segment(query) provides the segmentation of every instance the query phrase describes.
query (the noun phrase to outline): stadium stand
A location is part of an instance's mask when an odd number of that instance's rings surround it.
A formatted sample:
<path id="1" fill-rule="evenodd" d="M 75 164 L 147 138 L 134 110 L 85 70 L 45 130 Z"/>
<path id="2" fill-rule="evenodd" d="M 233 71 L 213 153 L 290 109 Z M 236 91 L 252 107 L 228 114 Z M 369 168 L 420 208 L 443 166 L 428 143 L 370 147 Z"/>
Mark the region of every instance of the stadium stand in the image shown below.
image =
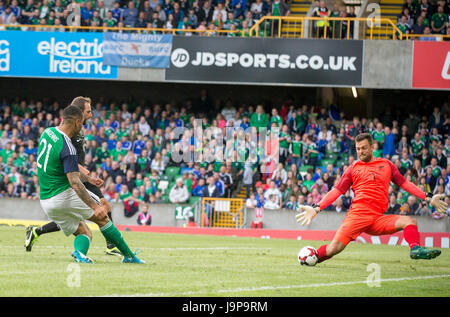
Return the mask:
<path id="1" fill-rule="evenodd" d="M 222 112 L 209 115 L 188 113 L 185 107 L 172 104 L 154 104 L 144 108 L 132 103 L 97 102 L 92 105 L 94 118 L 86 126 L 86 163 L 93 176 L 98 176 L 105 181 L 102 191 L 110 202 L 123 202 L 132 195 L 147 203 L 170 203 L 182 196 L 183 201 L 193 203 L 201 197 L 222 197 L 246 199 L 261 186 L 265 196 L 263 200 L 271 208 L 297 209 L 299 204 L 316 202 L 335 184 L 344 170 L 355 160 L 352 137 L 361 132 L 371 132 L 376 143 L 375 156 L 390 158 L 405 177 L 420 186 L 423 191 L 450 194 L 450 167 L 447 160 L 450 155 L 450 109 L 448 103 L 438 106 L 422 105 L 419 114 L 410 113 L 407 117 L 386 110 L 381 117 L 332 120 L 327 109 L 314 106 L 285 104 L 278 110 L 242 105 L 227 106 Z M 44 128 L 59 124 L 62 103 L 4 97 L 0 105 L 0 196 L 37 200 L 39 191 L 36 172 L 37 141 Z M 261 144 L 255 148 L 237 138 L 236 128 L 246 128 L 250 126 L 266 127 L 273 131 L 280 126 L 279 144 L 281 156 L 279 165 L 264 163 L 267 145 Z M 402 213 L 439 217 L 433 210 L 392 185 L 390 191 L 392 210 Z M 213 136 L 222 131 L 232 133 L 233 139 L 221 148 L 214 136 L 209 144 L 205 137 L 201 143 L 191 136 L 194 119 L 203 119 L 203 128 L 211 128 Z M 174 150 L 188 151 L 202 148 L 206 154 L 208 148 L 216 154 L 220 153 L 225 158 L 223 162 L 202 157 L 197 161 L 176 161 L 173 156 Z M 328 209 L 337 212 L 348 210 L 352 195 L 350 190 Z M 245 163 L 234 158 L 241 157 L 247 159 L 254 149 L 259 163 Z M 186 127 L 185 133 L 179 138 L 175 138 L 173 131 L 176 127 Z M 189 198 L 173 189 L 177 184 L 188 192 Z"/>
<path id="2" fill-rule="evenodd" d="M 163 1 L 159 0 L 133 1 L 74 1 L 80 8 L 81 21 L 80 26 L 91 27 L 88 31 L 95 32 L 102 32 L 101 27 L 138 28 L 157 29 L 157 34 L 174 29 L 185 30 L 182 34 L 209 30 L 208 35 L 218 32 L 232 36 L 238 35 L 243 36 L 248 36 L 248 29 L 263 16 L 268 14 L 272 16 L 284 16 L 289 14 L 289 7 L 283 0 L 253 1 L 240 0 L 188 1 Z M 36 26 L 69 26 L 71 19 L 68 6 L 72 1 L 64 0 L 51 1 L 47 0 L 39 1 L 35 0 L 21 1 L 13 0 L 7 3 L 3 0 L 0 3 L 0 24 L 7 25 L 6 30 L 26 30 L 25 25 Z M 64 28 L 53 28 L 48 30 L 64 31 Z"/>
<path id="3" fill-rule="evenodd" d="M 355 23 L 359 23 L 360 27 L 363 31 L 361 37 L 372 39 L 417 39 L 431 41 L 440 40 L 435 35 L 442 36 L 442 40 L 450 40 L 449 13 L 449 4 L 442 0 L 432 3 L 428 0 L 383 0 L 379 1 L 381 24 L 368 27 L 365 18 L 357 18 L 354 10 L 362 4 L 338 0 L 334 1 L 282 0 L 257 0 L 171 1 L 152 0 L 140 1 L 73 1 L 80 9 L 70 9 L 71 1 L 67 0 L 30 0 L 26 1 L 10 0 L 1 0 L 0 5 L 0 30 L 12 30 L 59 31 L 99 32 L 110 31 L 120 32 L 165 33 L 190 36 L 194 35 L 242 37 L 257 36 L 284 37 L 297 38 L 306 36 L 316 38 L 350 39 L 354 38 Z M 79 24 L 73 23 L 71 12 L 79 12 L 80 20 Z M 258 24 L 257 30 L 252 28 Z M 323 20 L 318 18 L 332 19 Z"/>

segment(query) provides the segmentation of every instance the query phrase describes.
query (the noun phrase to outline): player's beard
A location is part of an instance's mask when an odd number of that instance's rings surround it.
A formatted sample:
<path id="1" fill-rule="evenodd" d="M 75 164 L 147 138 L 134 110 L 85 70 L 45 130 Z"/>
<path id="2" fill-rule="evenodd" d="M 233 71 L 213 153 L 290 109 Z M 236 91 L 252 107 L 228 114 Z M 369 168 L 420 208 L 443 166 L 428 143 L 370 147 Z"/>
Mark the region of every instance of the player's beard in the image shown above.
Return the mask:
<path id="1" fill-rule="evenodd" d="M 371 161 L 373 157 L 373 154 L 369 152 L 369 153 L 366 154 L 366 155 L 359 157 L 360 160 L 366 163 Z"/>

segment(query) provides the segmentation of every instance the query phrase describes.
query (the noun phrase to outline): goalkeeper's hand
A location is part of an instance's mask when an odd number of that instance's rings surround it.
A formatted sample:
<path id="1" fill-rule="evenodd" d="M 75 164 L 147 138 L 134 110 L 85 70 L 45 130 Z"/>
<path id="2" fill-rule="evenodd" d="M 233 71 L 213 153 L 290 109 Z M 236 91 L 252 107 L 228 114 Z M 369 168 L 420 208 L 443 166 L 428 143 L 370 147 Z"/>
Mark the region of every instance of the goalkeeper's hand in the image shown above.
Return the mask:
<path id="1" fill-rule="evenodd" d="M 444 194 L 436 194 L 426 200 L 430 203 L 430 205 L 434 207 L 438 213 L 443 214 L 445 214 L 447 210 L 448 204 L 444 201 L 442 200 L 447 196 Z"/>
<path id="2" fill-rule="evenodd" d="M 300 205 L 299 208 L 300 213 L 296 215 L 297 222 L 299 222 L 303 227 L 304 225 L 308 226 L 316 215 L 317 215 L 318 211 L 314 207 L 305 205 Z"/>

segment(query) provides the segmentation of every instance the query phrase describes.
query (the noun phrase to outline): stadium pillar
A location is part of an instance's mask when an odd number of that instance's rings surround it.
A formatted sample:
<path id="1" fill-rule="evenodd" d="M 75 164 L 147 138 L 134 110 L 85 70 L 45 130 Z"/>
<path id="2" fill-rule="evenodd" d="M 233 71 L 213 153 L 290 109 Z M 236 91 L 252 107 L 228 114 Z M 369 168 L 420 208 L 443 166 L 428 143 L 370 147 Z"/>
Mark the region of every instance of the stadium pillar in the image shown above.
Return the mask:
<path id="1" fill-rule="evenodd" d="M 374 115 L 373 108 L 373 89 L 366 89 L 366 109 L 367 117 L 369 118 L 373 118 L 375 114 Z"/>
<path id="2" fill-rule="evenodd" d="M 321 87 L 317 89 L 317 94 L 316 96 L 317 100 L 317 104 L 318 104 L 322 107 L 327 107 L 333 102 L 335 98 L 335 94 L 332 87 Z"/>

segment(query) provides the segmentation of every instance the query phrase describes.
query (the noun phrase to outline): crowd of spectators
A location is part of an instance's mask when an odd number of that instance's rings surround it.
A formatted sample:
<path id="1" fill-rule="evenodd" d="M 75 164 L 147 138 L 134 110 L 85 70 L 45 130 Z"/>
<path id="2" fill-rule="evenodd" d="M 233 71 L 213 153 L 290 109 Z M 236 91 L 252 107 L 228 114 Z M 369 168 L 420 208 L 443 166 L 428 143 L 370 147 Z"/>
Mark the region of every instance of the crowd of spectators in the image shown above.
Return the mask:
<path id="1" fill-rule="evenodd" d="M 284 208 L 294 210 L 300 205 L 317 203 L 339 180 L 343 172 L 356 158 L 354 139 L 358 133 L 371 132 L 375 143 L 374 156 L 389 158 L 407 179 L 418 185 L 424 192 L 450 194 L 450 167 L 447 160 L 450 155 L 449 129 L 450 125 L 450 108 L 447 102 L 438 106 L 431 105 L 424 99 L 419 99 L 418 114 L 411 112 L 405 117 L 399 109 L 393 111 L 387 106 L 382 116 L 369 119 L 356 117 L 349 119 L 334 104 L 326 108 L 304 105 L 298 106 L 289 101 L 267 111 L 262 105 L 234 104 L 233 100 L 215 100 L 220 111 L 213 113 L 212 99 L 203 88 L 199 98 L 186 101 L 178 105 L 172 104 L 120 103 L 99 101 L 92 104 L 93 118 L 85 125 L 86 148 L 86 166 L 92 175 L 102 178 L 105 183 L 102 191 L 107 201 L 124 203 L 126 212 L 134 214 L 139 211 L 139 203 L 189 203 L 193 197 L 234 197 L 244 188 L 247 195 L 247 207 L 274 209 Z M 17 197 L 37 200 L 39 191 L 36 160 L 39 136 L 45 128 L 59 125 L 64 103 L 19 99 L 9 100 L 5 98 L 0 103 L 0 195 L 4 197 Z M 440 216 L 427 205 L 392 184 L 389 190 L 390 203 L 388 213 Z M 353 194 L 350 189 L 326 209 L 339 212 L 348 211 Z M 268 128 L 266 143 L 252 140 L 247 132 L 255 128 Z M 279 162 L 274 161 L 267 149 L 273 140 L 279 147 Z M 206 137 L 194 139 L 195 129 L 199 127 L 199 118 Z M 181 162 L 175 158 L 173 153 L 188 154 L 188 159 Z M 211 110 L 207 114 L 192 110 L 193 106 Z M 177 127 L 186 128 L 180 137 L 174 134 Z M 176 174 L 169 178 L 169 170 L 175 170 Z M 220 134 L 227 136 L 220 145 Z"/>
<path id="2" fill-rule="evenodd" d="M 435 36 L 429 36 L 432 35 L 449 35 L 442 40 L 450 41 L 450 2 L 445 0 L 432 1 L 428 0 L 405 0 L 402 9 L 402 13 L 398 16 L 397 27 L 404 34 L 423 35 L 414 38 L 423 41 L 433 41 L 437 40 Z"/>
<path id="3" fill-rule="evenodd" d="M 185 30 L 178 33 L 188 35 L 202 34 L 206 33 L 210 36 L 218 33 L 230 36 L 248 36 L 250 28 L 265 15 L 278 16 L 285 16 L 290 14 L 289 7 L 283 0 L 197 0 L 134 0 L 130 1 L 102 0 L 73 0 L 80 7 L 79 14 L 80 18 L 79 26 L 106 27 L 164 29 L 156 32 L 149 29 L 148 33 L 170 32 L 171 29 Z M 64 27 L 45 28 L 46 25 L 59 26 L 76 25 L 77 21 L 72 13 L 78 13 L 77 9 L 71 8 L 72 0 L 9 0 L 0 0 L 0 24 L 8 25 L 6 30 L 19 30 L 23 28 L 13 25 L 39 25 L 38 30 L 49 31 L 65 31 Z M 102 32 L 102 29 L 91 29 L 92 32 Z"/>
<path id="4" fill-rule="evenodd" d="M 312 37 L 323 38 L 341 39 L 346 38 L 352 39 L 354 34 L 354 22 L 344 18 L 356 18 L 355 9 L 353 6 L 346 7 L 345 5 L 339 6 L 337 2 L 333 3 L 332 10 L 328 8 L 324 0 L 315 0 L 314 2 L 313 17 L 318 18 L 342 18 L 342 21 L 336 20 L 318 20 L 314 21 L 312 31 Z"/>

